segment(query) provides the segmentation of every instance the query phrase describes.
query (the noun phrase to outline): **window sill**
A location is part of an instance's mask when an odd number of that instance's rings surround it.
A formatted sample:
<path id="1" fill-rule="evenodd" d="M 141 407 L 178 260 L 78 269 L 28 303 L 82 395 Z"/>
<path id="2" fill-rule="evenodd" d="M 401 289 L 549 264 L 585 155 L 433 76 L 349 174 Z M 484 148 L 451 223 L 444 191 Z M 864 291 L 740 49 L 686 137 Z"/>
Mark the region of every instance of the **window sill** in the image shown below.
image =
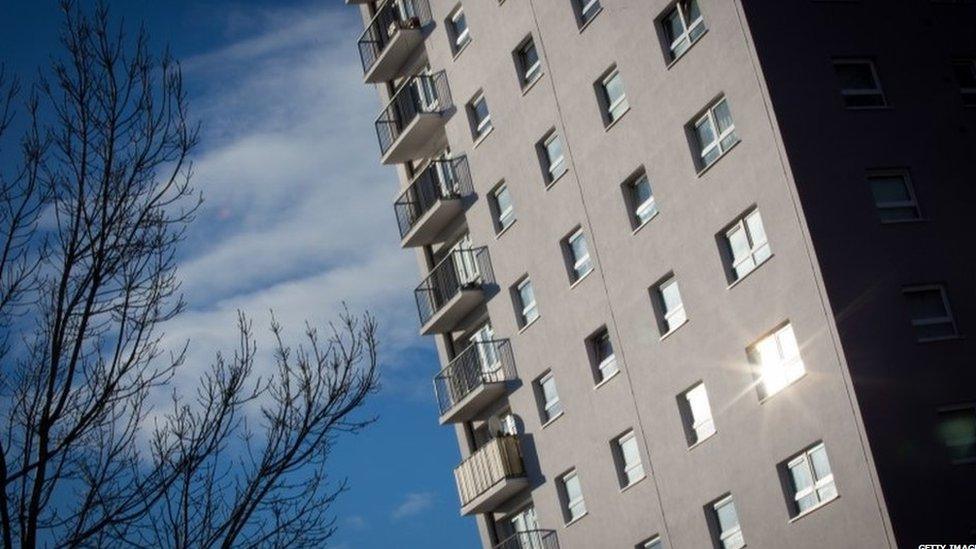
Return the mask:
<path id="1" fill-rule="evenodd" d="M 518 220 L 516 219 L 503 228 L 495 232 L 495 238 L 498 239 L 507 232 L 516 224 Z"/>
<path id="2" fill-rule="evenodd" d="M 723 152 L 712 162 L 708 165 L 699 169 L 697 173 L 697 177 L 700 178 L 713 167 L 717 164 L 727 155 L 733 150 L 742 142 L 741 138 Z"/>
<path id="3" fill-rule="evenodd" d="M 579 27 L 579 33 L 581 33 L 592 24 L 603 11 L 604 8 L 601 5 L 596 12 L 592 14 L 588 20 L 582 23 Z"/>
<path id="4" fill-rule="evenodd" d="M 919 218 L 899 220 L 880 220 L 880 225 L 896 225 L 909 224 L 924 223 L 930 221 L 923 217 L 919 217 Z"/>
<path id="5" fill-rule="evenodd" d="M 620 493 L 626 492 L 643 481 L 648 477 L 645 473 L 644 475 L 625 486 L 620 489 Z"/>
<path id="6" fill-rule="evenodd" d="M 640 231 L 646 226 L 650 224 L 659 214 L 660 216 L 660 210 L 658 210 L 649 218 L 633 229 L 632 234 L 636 235 Z"/>
<path id="7" fill-rule="evenodd" d="M 791 524 L 805 517 L 826 506 L 832 502 L 838 500 L 841 496 L 838 494 L 828 500 L 819 503 L 815 506 L 803 512 L 788 520 L 788 524 Z"/>
<path id="8" fill-rule="evenodd" d="M 844 106 L 844 110 L 849 111 L 863 111 L 867 112 L 878 111 L 889 111 L 894 110 L 892 106 L 886 105 L 880 106 Z"/>
<path id="9" fill-rule="evenodd" d="M 689 452 L 701 446 L 708 441 L 715 437 L 717 430 L 716 430 L 705 438 L 695 442 L 694 444 L 690 445 L 687 449 Z"/>
<path id="10" fill-rule="evenodd" d="M 522 86 L 521 93 L 523 97 L 532 89 L 542 80 L 545 73 L 544 71 L 540 71 L 531 81 L 525 82 Z"/>
<path id="11" fill-rule="evenodd" d="M 570 284 L 570 289 L 572 289 L 579 285 L 591 275 L 595 270 L 595 268 L 592 268 Z"/>
<path id="12" fill-rule="evenodd" d="M 588 511 L 586 511 L 586 512 L 564 524 L 564 527 L 568 528 L 569 527 L 577 523 L 587 516 L 588 516 Z"/>
<path id="13" fill-rule="evenodd" d="M 520 334 L 524 333 L 527 330 L 531 327 L 537 322 L 538 322 L 541 317 L 541 315 L 536 317 L 532 320 L 524 325 L 519 329 L 517 333 Z"/>
<path id="14" fill-rule="evenodd" d="M 621 371 L 618 366 L 617 370 L 609 376 L 605 378 L 595 385 L 593 389 L 596 390 L 602 387 L 608 383 L 619 375 Z"/>
<path id="15" fill-rule="evenodd" d="M 568 168 L 559 175 L 559 176 L 546 183 L 546 190 L 548 190 L 554 186 L 559 181 L 570 172 Z"/>
<path id="16" fill-rule="evenodd" d="M 632 107 L 628 106 L 628 108 L 615 119 L 608 124 L 605 125 L 605 132 L 608 132 L 614 127 L 623 119 L 625 118 L 626 114 L 630 112 Z"/>
<path id="17" fill-rule="evenodd" d="M 669 337 L 676 332 L 689 323 L 689 319 L 686 319 L 680 324 L 671 329 L 666 333 L 661 336 L 659 340 L 662 341 Z"/>
<path id="18" fill-rule="evenodd" d="M 493 125 L 488 131 L 481 135 L 475 138 L 473 142 L 472 149 L 476 148 L 490 136 L 495 129 Z"/>
<path id="19" fill-rule="evenodd" d="M 757 271 L 764 265 L 772 259 L 776 255 L 771 253 L 768 257 L 761 262 L 756 265 L 753 269 L 733 282 L 727 286 L 727 291 L 732 289 L 748 278 Z"/>
<path id="20" fill-rule="evenodd" d="M 708 34 L 709 29 L 706 28 L 701 35 L 692 42 L 686 50 L 668 62 L 665 68 L 669 70 L 681 60 L 684 56 L 688 54 L 701 39 Z"/>
<path id="21" fill-rule="evenodd" d="M 565 412 L 561 411 L 556 415 L 549 419 L 541 425 L 541 429 L 546 429 L 560 418 L 564 416 Z"/>
<path id="22" fill-rule="evenodd" d="M 934 337 L 921 339 L 916 339 L 917 343 L 922 344 L 945 342 L 961 340 L 965 340 L 965 336 L 961 334 L 954 334 L 954 335 Z"/>
<path id="23" fill-rule="evenodd" d="M 454 51 L 452 59 L 456 61 L 462 53 L 466 50 L 473 40 L 469 38 L 464 44 Z"/>
<path id="24" fill-rule="evenodd" d="M 807 377 L 808 373 L 807 371 L 803 371 L 805 372 L 799 376 L 795 379 L 791 381 L 786 385 L 782 387 L 775 392 L 761 397 L 758 402 L 762 405 L 789 389 L 800 382 Z M 758 383 L 761 385 L 761 379 Z"/>

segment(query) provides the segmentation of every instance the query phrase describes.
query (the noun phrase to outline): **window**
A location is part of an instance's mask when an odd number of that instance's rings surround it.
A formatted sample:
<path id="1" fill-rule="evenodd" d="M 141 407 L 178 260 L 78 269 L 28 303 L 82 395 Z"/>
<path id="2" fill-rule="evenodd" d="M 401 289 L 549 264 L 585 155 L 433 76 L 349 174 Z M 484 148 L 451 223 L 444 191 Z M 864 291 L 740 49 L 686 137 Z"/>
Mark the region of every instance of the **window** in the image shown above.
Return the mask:
<path id="1" fill-rule="evenodd" d="M 663 282 L 657 285 L 656 289 L 660 310 L 660 314 L 659 323 L 662 336 L 666 335 L 677 329 L 687 321 L 687 317 L 678 285 L 676 279 L 672 276 Z"/>
<path id="2" fill-rule="evenodd" d="M 964 406 L 944 409 L 939 412 L 938 433 L 948 452 L 949 457 L 954 464 L 976 463 L 976 405 L 969 404 Z"/>
<path id="3" fill-rule="evenodd" d="M 903 291 L 907 300 L 912 324 L 918 341 L 923 342 L 955 338 L 958 334 L 949 304 L 945 288 L 939 284 L 907 288 Z"/>
<path id="4" fill-rule="evenodd" d="M 738 549 L 746 546 L 739 522 L 733 498 L 730 495 L 723 498 L 712 505 L 715 520 L 718 532 L 719 544 L 725 549 Z"/>
<path id="5" fill-rule="evenodd" d="M 613 123 L 629 110 L 629 103 L 625 94 L 623 80 L 618 71 L 614 69 L 607 75 L 600 80 L 598 87 L 601 94 L 601 101 L 604 112 L 604 120 L 606 125 Z"/>
<path id="6" fill-rule="evenodd" d="M 727 100 L 723 97 L 705 111 L 703 115 L 694 122 L 694 132 L 697 142 L 699 157 L 699 169 L 707 168 L 732 147 L 739 142 Z"/>
<path id="7" fill-rule="evenodd" d="M 550 421 L 561 415 L 563 410 L 556 387 L 556 384 L 552 372 L 548 372 L 541 377 L 538 382 L 539 392 L 543 403 L 542 408 L 542 415 L 543 423 Z"/>
<path id="8" fill-rule="evenodd" d="M 493 128 L 491 117 L 487 102 L 483 93 L 480 93 L 468 103 L 468 110 L 471 121 L 472 130 L 474 139 L 477 140 L 488 134 Z"/>
<path id="9" fill-rule="evenodd" d="M 554 133 L 550 133 L 540 144 L 541 152 L 543 156 L 543 161 L 546 172 L 546 182 L 552 183 L 564 174 L 567 170 L 560 137 Z"/>
<path id="10" fill-rule="evenodd" d="M 577 8 L 579 21 L 581 27 L 591 21 L 601 10 L 601 5 L 600 0 L 573 0 Z"/>
<path id="11" fill-rule="evenodd" d="M 516 61 L 522 86 L 524 87 L 533 82 L 541 75 L 541 64 L 537 50 L 531 37 L 530 37 L 518 47 L 515 52 Z"/>
<path id="12" fill-rule="evenodd" d="M 642 226 L 657 214 L 658 210 L 653 192 L 646 173 L 642 172 L 629 182 L 625 184 L 625 192 L 627 195 L 632 217 L 632 224 L 635 229 Z"/>
<path id="13" fill-rule="evenodd" d="M 876 70 L 872 61 L 865 59 L 847 59 L 845 60 L 834 60 L 834 66 L 841 89 L 841 93 L 845 107 L 850 109 L 886 107 L 886 100 L 881 87 Z"/>
<path id="14" fill-rule="evenodd" d="M 835 499 L 838 495 L 824 444 L 820 443 L 788 461 L 786 467 L 788 471 L 791 484 L 793 500 L 795 504 L 793 511 L 794 516 L 799 515 Z"/>
<path id="15" fill-rule="evenodd" d="M 595 372 L 598 383 L 607 380 L 619 371 L 616 361 L 614 351 L 608 330 L 604 328 L 589 338 L 589 345 L 595 367 Z"/>
<path id="16" fill-rule="evenodd" d="M 589 254 L 587 241 L 582 229 L 578 229 L 566 239 L 564 245 L 571 267 L 570 279 L 573 283 L 581 279 L 593 270 L 592 262 Z"/>
<path id="17" fill-rule="evenodd" d="M 638 545 L 636 549 L 662 549 L 663 545 L 661 540 L 659 536 L 654 536 L 654 537 Z"/>
<path id="18" fill-rule="evenodd" d="M 685 422 L 686 431 L 689 447 L 697 444 L 712 436 L 716 431 L 706 389 L 704 383 L 700 382 L 684 393 L 679 399 Z"/>
<path id="19" fill-rule="evenodd" d="M 463 9 L 459 6 L 450 16 L 448 22 L 448 26 L 452 40 L 453 46 L 453 51 L 456 53 L 460 52 L 463 47 L 468 44 L 471 40 L 470 32 L 468 27 Z"/>
<path id="20" fill-rule="evenodd" d="M 680 0 L 661 19 L 669 52 L 669 58 L 674 61 L 692 46 L 705 32 L 706 28 L 697 0 Z"/>
<path id="21" fill-rule="evenodd" d="M 731 256 L 731 271 L 733 280 L 739 280 L 753 270 L 771 256 L 771 251 L 760 214 L 756 209 L 739 220 L 724 234 Z"/>
<path id="22" fill-rule="evenodd" d="M 758 370 L 760 399 L 765 399 L 775 394 L 803 376 L 805 372 L 805 368 L 800 356 L 799 348 L 791 325 L 788 323 L 761 340 L 752 347 L 751 352 L 753 362 L 759 366 Z"/>
<path id="23" fill-rule="evenodd" d="M 869 173 L 868 180 L 878 213 L 883 223 L 890 223 L 919 220 L 921 216 L 912 185 L 908 172 L 904 170 L 897 170 L 893 171 L 877 171 Z"/>
<path id="24" fill-rule="evenodd" d="M 586 508 L 578 475 L 574 469 L 560 478 L 564 493 L 564 512 L 566 516 L 566 523 L 571 522 L 581 517 L 586 514 Z"/>
<path id="25" fill-rule="evenodd" d="M 638 442 L 633 431 L 631 431 L 618 438 L 615 442 L 616 450 L 620 468 L 621 487 L 626 487 L 644 478 L 645 474 L 639 451 Z"/>
<path id="26" fill-rule="evenodd" d="M 963 104 L 968 107 L 976 107 L 976 60 L 972 59 L 966 59 L 953 61 L 953 69 L 956 80 L 960 88 Z"/>
<path id="27" fill-rule="evenodd" d="M 499 233 L 509 227 L 516 219 L 514 209 L 507 185 L 501 184 L 491 193 L 491 205 L 493 210 L 496 233 Z"/>
<path id="28" fill-rule="evenodd" d="M 519 320 L 522 327 L 529 325 L 539 317 L 539 313 L 535 297 L 532 283 L 529 278 L 525 278 L 516 285 L 516 295 L 519 308 Z"/>

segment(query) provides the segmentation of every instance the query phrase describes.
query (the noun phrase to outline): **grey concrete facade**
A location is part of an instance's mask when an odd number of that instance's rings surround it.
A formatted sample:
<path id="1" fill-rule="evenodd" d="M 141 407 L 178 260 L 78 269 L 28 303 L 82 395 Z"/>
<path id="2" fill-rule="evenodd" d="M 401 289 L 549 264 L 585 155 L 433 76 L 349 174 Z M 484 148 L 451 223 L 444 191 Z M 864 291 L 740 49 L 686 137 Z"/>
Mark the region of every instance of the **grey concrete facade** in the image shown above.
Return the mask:
<path id="1" fill-rule="evenodd" d="M 505 517 L 531 503 L 540 529 L 553 530 L 563 548 L 634 547 L 658 535 L 666 548 L 708 548 L 717 543 L 708 505 L 726 494 L 733 495 L 744 540 L 750 547 L 914 547 L 921 543 L 962 543 L 976 538 L 972 502 L 976 465 L 951 463 L 937 437 L 937 409 L 976 401 L 973 342 L 961 337 L 926 344 L 916 343 L 902 289 L 916 284 L 944 284 L 961 334 L 976 311 L 976 255 L 962 238 L 974 199 L 972 163 L 976 110 L 964 108 L 949 63 L 958 56 L 976 57 L 976 5 L 927 2 L 698 0 L 707 30 L 678 60 L 668 60 L 658 19 L 675 4 L 662 0 L 601 0 L 602 10 L 582 27 L 574 0 L 422 0 L 430 17 L 420 16 L 424 40 L 399 72 L 404 77 L 427 67 L 446 76 L 451 98 L 443 132 L 452 156 L 466 157 L 473 185 L 462 214 L 442 231 L 440 241 L 416 249 L 422 279 L 458 236 L 466 233 L 475 247 L 488 247 L 492 274 L 485 301 L 452 330 L 434 336 L 443 366 L 463 350 L 472 330 L 488 320 L 496 337 L 509 339 L 518 373 L 505 394 L 471 420 L 454 424 L 463 461 L 481 446 L 487 418 L 502 410 L 514 413 L 529 487 L 477 517 L 483 547 L 492 547 L 506 538 Z M 806 374 L 775 394 L 760 400 L 756 370 L 747 349 L 787 321 L 796 335 Z M 805 515 L 795 516 L 783 464 L 820 441 L 825 445 L 839 497 Z M 910 170 L 924 222 L 880 224 L 865 174 L 881 167 Z M 740 280 L 731 284 L 722 236 L 729 225 L 753 209 L 760 212 L 773 256 Z M 873 59 L 888 103 L 887 109 L 845 110 L 831 61 L 839 56 Z M 705 170 L 700 168 L 688 126 L 720 96 L 728 101 L 739 142 Z M 700 381 L 706 385 L 717 433 L 690 448 L 677 397 Z M 659 214 L 635 231 L 622 185 L 642 168 L 651 183 Z M 673 274 L 689 321 L 662 338 L 653 287 Z M 622 489 L 612 441 L 627 431 L 635 432 L 646 477 Z M 607 127 L 595 85 L 614 66 L 621 76 L 630 110 Z M 586 340 L 604 326 L 609 332 L 620 373 L 598 384 Z M 572 282 L 561 242 L 578 228 L 585 234 L 594 271 Z M 561 137 L 568 171 L 548 184 L 536 145 L 552 131 Z M 578 473 L 587 513 L 567 524 L 558 478 L 571 469 Z M 530 36 L 541 58 L 541 78 L 523 88 L 512 52 Z M 540 317 L 523 327 L 510 289 L 526 276 L 532 280 Z M 544 420 L 536 380 L 551 371 L 565 412 L 555 420 Z M 509 190 L 517 221 L 499 234 L 489 197 L 501 181 Z M 494 130 L 476 141 L 465 105 L 480 93 L 487 99 Z M 472 40 L 457 52 L 447 23 L 462 6 Z M 403 190 L 426 162 L 420 158 L 397 167 Z M 378 85 L 384 105 L 400 82 Z M 367 25 L 378 6 L 369 2 L 361 7 Z"/>

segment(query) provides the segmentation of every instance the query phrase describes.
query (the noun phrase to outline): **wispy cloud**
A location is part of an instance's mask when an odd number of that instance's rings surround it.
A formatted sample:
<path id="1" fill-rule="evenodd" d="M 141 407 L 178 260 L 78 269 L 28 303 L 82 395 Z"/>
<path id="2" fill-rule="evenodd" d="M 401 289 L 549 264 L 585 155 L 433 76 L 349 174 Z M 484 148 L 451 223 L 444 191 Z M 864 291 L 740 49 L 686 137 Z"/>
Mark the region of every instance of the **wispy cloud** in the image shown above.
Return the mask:
<path id="1" fill-rule="evenodd" d="M 394 520 L 398 520 L 420 514 L 431 508 L 434 502 L 434 494 L 429 492 L 407 493 L 404 499 L 392 512 L 390 517 Z"/>

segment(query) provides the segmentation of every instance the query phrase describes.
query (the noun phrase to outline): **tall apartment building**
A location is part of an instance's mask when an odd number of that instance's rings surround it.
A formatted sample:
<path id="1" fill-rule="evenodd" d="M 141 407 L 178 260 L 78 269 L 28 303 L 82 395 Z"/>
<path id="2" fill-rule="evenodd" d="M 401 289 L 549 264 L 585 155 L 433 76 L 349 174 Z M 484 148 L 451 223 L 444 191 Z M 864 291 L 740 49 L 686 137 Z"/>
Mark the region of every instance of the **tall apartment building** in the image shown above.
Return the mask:
<path id="1" fill-rule="evenodd" d="M 976 249 L 970 240 L 976 196 L 976 3 L 931 0 L 345 0 L 360 5 L 366 28 L 359 43 L 366 83 L 376 84 L 385 106 L 375 121 L 383 163 L 396 166 L 402 187 L 394 205 L 404 247 L 416 250 L 421 274 L 415 294 L 423 334 L 434 335 L 442 365 L 433 378 L 442 424 L 455 428 L 462 456 L 455 471 L 462 514 L 476 517 L 483 547 L 525 548 L 888 547 L 976 540 L 976 346 L 966 335 L 976 330 Z"/>

